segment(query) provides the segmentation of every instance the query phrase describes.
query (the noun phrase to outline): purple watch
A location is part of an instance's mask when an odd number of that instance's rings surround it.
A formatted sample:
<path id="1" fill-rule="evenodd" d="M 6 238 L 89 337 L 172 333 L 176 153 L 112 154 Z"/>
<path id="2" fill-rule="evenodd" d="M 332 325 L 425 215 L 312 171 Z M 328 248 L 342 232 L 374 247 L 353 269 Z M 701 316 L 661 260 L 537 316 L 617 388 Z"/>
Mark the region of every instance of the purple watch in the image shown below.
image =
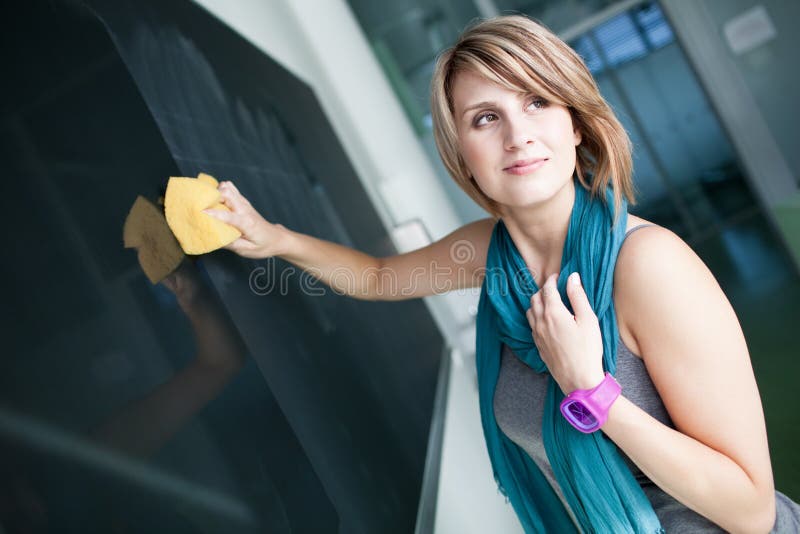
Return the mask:
<path id="1" fill-rule="evenodd" d="M 599 429 L 606 421 L 610 407 L 621 393 L 621 386 L 610 373 L 606 372 L 603 381 L 594 388 L 585 390 L 575 390 L 565 397 L 560 406 L 561 412 L 570 424 L 583 433 L 591 433 Z"/>

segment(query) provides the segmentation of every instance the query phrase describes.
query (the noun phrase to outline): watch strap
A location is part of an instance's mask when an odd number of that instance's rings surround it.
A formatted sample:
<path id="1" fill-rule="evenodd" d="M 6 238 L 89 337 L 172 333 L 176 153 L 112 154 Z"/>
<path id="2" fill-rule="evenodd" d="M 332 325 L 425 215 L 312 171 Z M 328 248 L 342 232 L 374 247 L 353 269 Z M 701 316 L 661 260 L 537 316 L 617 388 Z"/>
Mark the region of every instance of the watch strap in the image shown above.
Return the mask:
<path id="1" fill-rule="evenodd" d="M 619 396 L 622 388 L 612 375 L 607 372 L 600 384 L 591 389 L 583 390 L 575 390 L 565 397 L 560 406 L 561 411 L 565 418 L 577 429 L 585 433 L 590 433 L 596 431 L 606 422 L 611 405 Z M 576 413 L 587 412 L 595 419 L 595 424 L 587 425 L 586 421 L 575 421 Z"/>

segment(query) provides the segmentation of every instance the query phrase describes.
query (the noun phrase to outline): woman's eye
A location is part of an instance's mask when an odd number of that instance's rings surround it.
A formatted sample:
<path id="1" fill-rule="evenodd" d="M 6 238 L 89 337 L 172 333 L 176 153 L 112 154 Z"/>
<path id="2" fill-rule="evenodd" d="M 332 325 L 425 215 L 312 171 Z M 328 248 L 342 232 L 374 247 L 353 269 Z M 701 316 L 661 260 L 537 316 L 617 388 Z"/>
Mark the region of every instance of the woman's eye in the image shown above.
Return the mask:
<path id="1" fill-rule="evenodd" d="M 546 107 L 547 103 L 547 101 L 541 98 L 535 98 L 530 101 L 530 102 L 528 106 L 528 109 L 542 109 Z"/>
<path id="2" fill-rule="evenodd" d="M 474 122 L 475 126 L 482 126 L 489 123 L 497 120 L 497 116 L 493 113 L 484 113 L 477 116 Z"/>

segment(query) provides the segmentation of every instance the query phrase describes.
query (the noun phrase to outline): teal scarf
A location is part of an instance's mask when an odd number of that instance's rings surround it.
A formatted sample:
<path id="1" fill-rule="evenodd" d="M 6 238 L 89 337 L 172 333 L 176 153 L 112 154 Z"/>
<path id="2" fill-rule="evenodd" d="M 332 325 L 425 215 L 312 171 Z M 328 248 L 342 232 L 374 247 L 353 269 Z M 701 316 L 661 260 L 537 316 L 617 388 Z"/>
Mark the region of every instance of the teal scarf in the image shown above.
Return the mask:
<path id="1" fill-rule="evenodd" d="M 538 288 L 501 220 L 495 226 L 489 248 L 478 313 L 476 358 L 482 425 L 496 481 L 512 505 L 527 533 L 553 532 L 557 533 L 576 532 L 575 527 L 564 506 L 532 459 L 500 430 L 494 416 L 493 399 L 500 366 L 502 343 L 508 345 L 519 358 L 540 374 L 548 371 L 535 346 L 525 312 L 530 306 L 530 298 Z M 549 376 L 542 427 L 544 447 L 556 478 L 583 532 L 643 533 L 651 534 L 663 531 L 651 505 L 610 439 L 601 431 L 586 435 L 573 428 L 559 412 L 559 405 L 564 396 L 556 382 Z M 566 279 L 571 272 L 578 272 L 592 308 L 598 317 L 602 332 L 604 370 L 615 374 L 618 333 L 612 297 L 614 267 L 625 233 L 628 206 L 624 203 L 618 219 L 614 225 L 612 192 L 608 190 L 606 202 L 595 199 L 575 180 L 575 199 L 563 252 L 558 288 L 566 305 L 571 309 L 565 296 Z"/>

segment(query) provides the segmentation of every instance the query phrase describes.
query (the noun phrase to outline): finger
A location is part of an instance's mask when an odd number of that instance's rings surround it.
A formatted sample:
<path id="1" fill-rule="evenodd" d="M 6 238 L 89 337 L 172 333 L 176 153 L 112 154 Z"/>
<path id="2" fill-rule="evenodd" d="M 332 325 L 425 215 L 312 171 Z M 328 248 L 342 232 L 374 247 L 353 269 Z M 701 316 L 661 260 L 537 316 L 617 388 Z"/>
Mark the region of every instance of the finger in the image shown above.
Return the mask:
<path id="1" fill-rule="evenodd" d="M 243 202 L 243 197 L 235 193 L 231 190 L 226 188 L 220 190 L 220 201 L 229 208 L 234 211 L 241 212 L 245 206 Z"/>
<path id="2" fill-rule="evenodd" d="M 226 195 L 227 191 L 226 189 L 218 189 L 219 193 L 219 201 L 224 204 L 231 208 L 231 200 L 230 196 Z"/>
<path id="3" fill-rule="evenodd" d="M 534 314 L 532 308 L 529 308 L 526 312 L 526 317 L 531 328 L 532 330 L 535 324 L 535 319 Z"/>
<path id="4" fill-rule="evenodd" d="M 531 309 L 535 320 L 539 320 L 542 316 L 544 312 L 544 306 L 542 300 L 541 289 L 532 296 L 531 303 Z"/>
<path id="5" fill-rule="evenodd" d="M 564 306 L 557 288 L 557 274 L 553 274 L 547 278 L 541 290 L 543 303 L 546 310 L 551 308 L 554 310 Z"/>
<path id="6" fill-rule="evenodd" d="M 241 237 L 226 245 L 221 248 L 230 250 L 236 252 L 236 253 L 247 252 L 254 249 L 252 242 L 249 241 Z"/>
<path id="7" fill-rule="evenodd" d="M 527 317 L 531 332 L 531 337 L 534 342 L 538 347 L 539 340 L 539 336 L 538 331 L 540 324 L 535 315 L 533 308 L 529 308 L 526 312 L 526 317 Z"/>
<path id="8" fill-rule="evenodd" d="M 244 221 L 242 216 L 236 212 L 212 209 L 207 209 L 202 212 L 208 215 L 234 227 L 241 232 L 244 225 Z"/>
<path id="9" fill-rule="evenodd" d="M 234 193 L 235 194 L 239 195 L 241 194 L 238 189 L 231 181 L 224 181 L 219 184 L 218 189 L 219 190 L 228 190 Z"/>
<path id="10" fill-rule="evenodd" d="M 224 205 L 231 209 L 231 211 L 240 211 L 240 207 L 231 193 L 226 189 L 221 189 L 219 193 L 219 201 Z"/>
<path id="11" fill-rule="evenodd" d="M 174 273 L 172 273 L 165 278 L 161 281 L 164 286 L 174 293 L 176 288 L 176 283 L 174 279 Z"/>
<path id="12" fill-rule="evenodd" d="M 569 276 L 567 286 L 567 294 L 573 309 L 575 315 L 575 319 L 578 323 L 583 319 L 590 317 L 594 317 L 594 313 L 592 309 L 587 296 L 580 281 L 580 275 L 576 272 Z"/>

